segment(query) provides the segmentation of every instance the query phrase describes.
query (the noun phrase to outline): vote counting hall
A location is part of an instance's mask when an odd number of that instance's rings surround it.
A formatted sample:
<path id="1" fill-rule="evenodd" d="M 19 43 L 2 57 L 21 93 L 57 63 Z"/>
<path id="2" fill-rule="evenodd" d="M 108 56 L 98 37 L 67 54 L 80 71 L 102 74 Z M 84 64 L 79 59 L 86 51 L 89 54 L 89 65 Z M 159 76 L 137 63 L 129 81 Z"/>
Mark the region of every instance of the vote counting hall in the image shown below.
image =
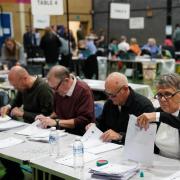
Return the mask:
<path id="1" fill-rule="evenodd" d="M 98 179 L 117 180 L 180 180 L 180 19 L 179 15 L 180 9 L 180 0 L 170 0 L 159 1 L 151 0 L 53 0 L 0 0 L 0 149 L 0 180 L 94 180 Z"/>

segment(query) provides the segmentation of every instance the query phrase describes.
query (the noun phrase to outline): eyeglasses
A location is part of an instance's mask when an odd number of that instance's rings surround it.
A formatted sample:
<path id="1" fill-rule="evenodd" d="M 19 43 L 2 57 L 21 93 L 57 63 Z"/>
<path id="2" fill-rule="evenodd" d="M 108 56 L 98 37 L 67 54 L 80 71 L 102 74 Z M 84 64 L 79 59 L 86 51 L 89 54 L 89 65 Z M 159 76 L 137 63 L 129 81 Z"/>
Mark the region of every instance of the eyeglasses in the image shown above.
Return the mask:
<path id="1" fill-rule="evenodd" d="M 56 87 L 53 87 L 54 90 L 57 91 L 61 85 L 64 80 L 64 79 L 60 81 Z"/>
<path id="2" fill-rule="evenodd" d="M 177 94 L 178 93 L 180 93 L 180 90 L 176 91 L 175 93 L 165 92 L 164 94 L 162 93 L 158 93 L 153 97 L 156 99 L 161 100 L 163 96 L 166 100 L 167 100 L 171 98 Z"/>
<path id="3" fill-rule="evenodd" d="M 124 87 L 123 85 L 122 88 L 121 86 L 115 94 L 109 93 L 105 91 L 105 93 L 108 97 L 113 98 L 114 98 L 119 94 L 117 93 L 121 93 L 120 92 Z"/>

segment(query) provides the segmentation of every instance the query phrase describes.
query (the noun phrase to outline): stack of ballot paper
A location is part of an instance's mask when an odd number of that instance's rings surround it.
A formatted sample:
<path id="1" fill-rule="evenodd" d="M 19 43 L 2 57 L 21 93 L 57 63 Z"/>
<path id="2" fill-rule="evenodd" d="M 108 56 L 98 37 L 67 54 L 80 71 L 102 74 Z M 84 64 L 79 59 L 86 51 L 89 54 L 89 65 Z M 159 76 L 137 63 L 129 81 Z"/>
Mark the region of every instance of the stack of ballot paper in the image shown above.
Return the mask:
<path id="1" fill-rule="evenodd" d="M 136 174 L 139 170 L 139 169 L 138 165 L 132 165 L 116 164 L 109 164 L 99 167 L 91 168 L 89 172 L 92 173 L 92 177 L 95 178 L 115 180 L 127 180 Z"/>
<path id="2" fill-rule="evenodd" d="M 0 123 L 0 131 L 3 131 L 15 128 L 20 127 L 25 125 L 25 123 L 23 122 L 13 120 L 9 120 L 3 123 Z"/>
<path id="3" fill-rule="evenodd" d="M 81 139 L 81 140 L 83 143 L 85 151 L 90 153 L 97 154 L 112 150 L 117 149 L 123 146 L 121 145 L 120 145 L 108 142 L 103 142 L 100 138 L 103 133 L 103 132 L 98 129 L 94 123 L 86 132 Z"/>
<path id="4" fill-rule="evenodd" d="M 41 126 L 39 121 L 38 120 L 36 121 L 24 129 L 20 130 L 21 131 L 16 132 L 16 134 L 25 135 L 23 136 L 28 136 L 28 140 L 35 141 L 43 142 L 47 142 L 49 141 L 49 137 L 50 129 L 43 129 Z M 59 130 L 57 131 L 59 136 L 60 137 L 67 135 L 68 134 L 63 131 L 65 130 Z"/>
<path id="5" fill-rule="evenodd" d="M 177 172 L 168 177 L 163 179 L 164 180 L 179 180 L 180 178 L 180 171 L 177 171 Z"/>

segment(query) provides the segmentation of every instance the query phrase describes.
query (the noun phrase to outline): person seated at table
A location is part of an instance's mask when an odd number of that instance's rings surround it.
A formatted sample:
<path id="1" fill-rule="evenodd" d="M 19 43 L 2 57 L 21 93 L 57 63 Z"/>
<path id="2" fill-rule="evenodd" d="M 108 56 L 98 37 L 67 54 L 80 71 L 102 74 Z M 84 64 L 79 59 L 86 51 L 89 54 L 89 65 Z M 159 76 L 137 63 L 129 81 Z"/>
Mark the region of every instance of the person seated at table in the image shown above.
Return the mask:
<path id="1" fill-rule="evenodd" d="M 103 109 L 102 115 L 97 119 L 96 124 L 99 129 L 104 132 L 101 138 L 104 141 L 112 141 L 123 144 L 125 139 L 126 132 L 130 114 L 135 114 L 133 115 L 138 116 L 141 114 L 145 112 L 154 112 L 154 108 L 150 100 L 144 96 L 141 95 L 135 92 L 132 88 L 128 86 L 128 81 L 125 75 L 122 74 L 117 72 L 112 72 L 107 78 L 105 82 L 105 91 L 107 95 L 109 98 L 105 103 Z M 92 125 L 90 124 L 85 128 L 87 129 Z"/>
<path id="2" fill-rule="evenodd" d="M 151 113 L 144 113 L 137 118 L 137 124 L 141 127 L 146 129 L 149 127 L 149 123 L 153 122 L 157 122 L 158 124 L 158 128 L 156 136 L 155 145 L 157 146 L 155 149 L 155 153 L 158 153 L 163 156 L 170 158 L 180 159 L 180 105 L 180 76 L 174 73 L 170 73 L 172 74 L 165 74 L 160 77 L 158 82 L 157 85 L 157 93 L 154 97 L 159 100 L 160 106 L 157 110 L 157 112 Z"/>
<path id="3" fill-rule="evenodd" d="M 156 44 L 156 40 L 153 38 L 149 38 L 147 44 L 146 44 L 141 48 L 142 52 L 142 55 L 147 54 L 151 56 L 152 58 L 156 58 L 158 56 L 159 50 L 158 46 Z"/>
<path id="4" fill-rule="evenodd" d="M 53 107 L 53 93 L 51 89 L 46 82 L 39 77 L 35 76 L 31 76 L 23 67 L 19 66 L 14 66 L 9 72 L 8 77 L 10 84 L 17 90 L 17 94 L 16 95 L 8 105 L 4 106 L 0 109 L 1 115 L 2 116 L 8 114 L 14 118 L 20 118 L 24 120 L 25 122 L 30 123 L 34 122 L 34 119 L 36 115 L 40 114 L 49 115 L 52 113 Z M 23 108 L 20 107 L 23 105 Z"/>
<path id="5" fill-rule="evenodd" d="M 137 56 L 140 56 L 141 52 L 141 50 L 137 42 L 137 39 L 135 38 L 131 38 L 130 41 L 130 45 L 128 53 L 131 51 L 132 52 Z"/>
<path id="6" fill-rule="evenodd" d="M 66 130 L 67 132 L 79 135 L 83 135 L 85 133 L 85 129 L 86 125 L 92 122 L 94 122 L 95 118 L 94 109 L 94 101 L 92 92 L 86 83 L 80 80 L 76 79 L 76 77 L 71 74 L 67 68 L 63 66 L 58 65 L 53 67 L 52 67 L 47 77 L 49 85 L 55 91 L 54 100 L 54 111 L 49 118 L 42 115 L 37 115 L 36 119 L 40 120 L 45 128 L 48 126 L 57 126 L 57 128 L 61 128 Z"/>
<path id="7" fill-rule="evenodd" d="M 7 65 L 9 69 L 13 66 L 15 65 L 19 65 L 26 66 L 26 62 L 24 53 L 24 49 L 22 45 L 18 42 L 13 39 L 14 38 L 9 37 L 7 39 L 6 37 L 4 44 L 2 45 L 1 54 L 2 64 L 3 64 Z"/>
<path id="8" fill-rule="evenodd" d="M 18 66 L 14 66 L 10 71 L 8 75 L 8 78 L 11 85 L 13 85 L 16 90 L 17 90 L 17 94 L 10 104 L 5 106 L 0 109 L 1 113 L 1 116 L 5 116 L 3 115 L 7 114 L 11 115 L 13 118 L 20 118 L 24 119 L 24 121 L 28 123 L 32 123 L 34 120 L 36 115 L 40 114 L 49 115 L 52 113 L 53 107 L 53 94 L 51 89 L 46 82 L 44 82 L 41 78 L 29 75 L 27 71 L 22 67 Z M 24 175 L 18 163 L 12 162 L 8 160 L 1 158 L 1 163 L 5 166 L 6 170 L 5 176 L 1 179 L 8 180 L 12 179 L 16 180 L 20 180 L 24 178 Z M 23 106 L 23 108 L 20 107 Z"/>

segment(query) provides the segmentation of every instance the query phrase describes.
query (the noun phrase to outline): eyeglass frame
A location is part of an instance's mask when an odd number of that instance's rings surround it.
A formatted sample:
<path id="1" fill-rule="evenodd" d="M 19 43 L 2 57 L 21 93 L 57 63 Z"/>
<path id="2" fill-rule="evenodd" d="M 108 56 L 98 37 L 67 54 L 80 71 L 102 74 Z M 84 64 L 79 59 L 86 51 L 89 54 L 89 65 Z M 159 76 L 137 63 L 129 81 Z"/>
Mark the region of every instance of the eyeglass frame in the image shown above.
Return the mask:
<path id="1" fill-rule="evenodd" d="M 56 91 L 58 90 L 62 83 L 63 83 L 64 79 L 60 80 L 57 86 L 53 88 L 52 89 Z"/>
<path id="2" fill-rule="evenodd" d="M 167 95 L 161 93 L 157 93 L 155 96 L 154 94 L 154 99 L 156 99 L 161 100 L 163 96 L 166 100 L 170 99 L 177 94 L 180 93 L 180 90 L 178 90 L 174 93 L 169 93 L 169 96 L 165 96 Z M 158 94 L 161 96 L 159 97 L 158 98 Z"/>
<path id="3" fill-rule="evenodd" d="M 114 98 L 119 94 L 117 93 L 121 93 L 119 92 L 125 87 L 123 86 L 125 85 L 121 86 L 115 94 L 109 93 L 105 91 L 103 92 L 109 97 Z"/>

